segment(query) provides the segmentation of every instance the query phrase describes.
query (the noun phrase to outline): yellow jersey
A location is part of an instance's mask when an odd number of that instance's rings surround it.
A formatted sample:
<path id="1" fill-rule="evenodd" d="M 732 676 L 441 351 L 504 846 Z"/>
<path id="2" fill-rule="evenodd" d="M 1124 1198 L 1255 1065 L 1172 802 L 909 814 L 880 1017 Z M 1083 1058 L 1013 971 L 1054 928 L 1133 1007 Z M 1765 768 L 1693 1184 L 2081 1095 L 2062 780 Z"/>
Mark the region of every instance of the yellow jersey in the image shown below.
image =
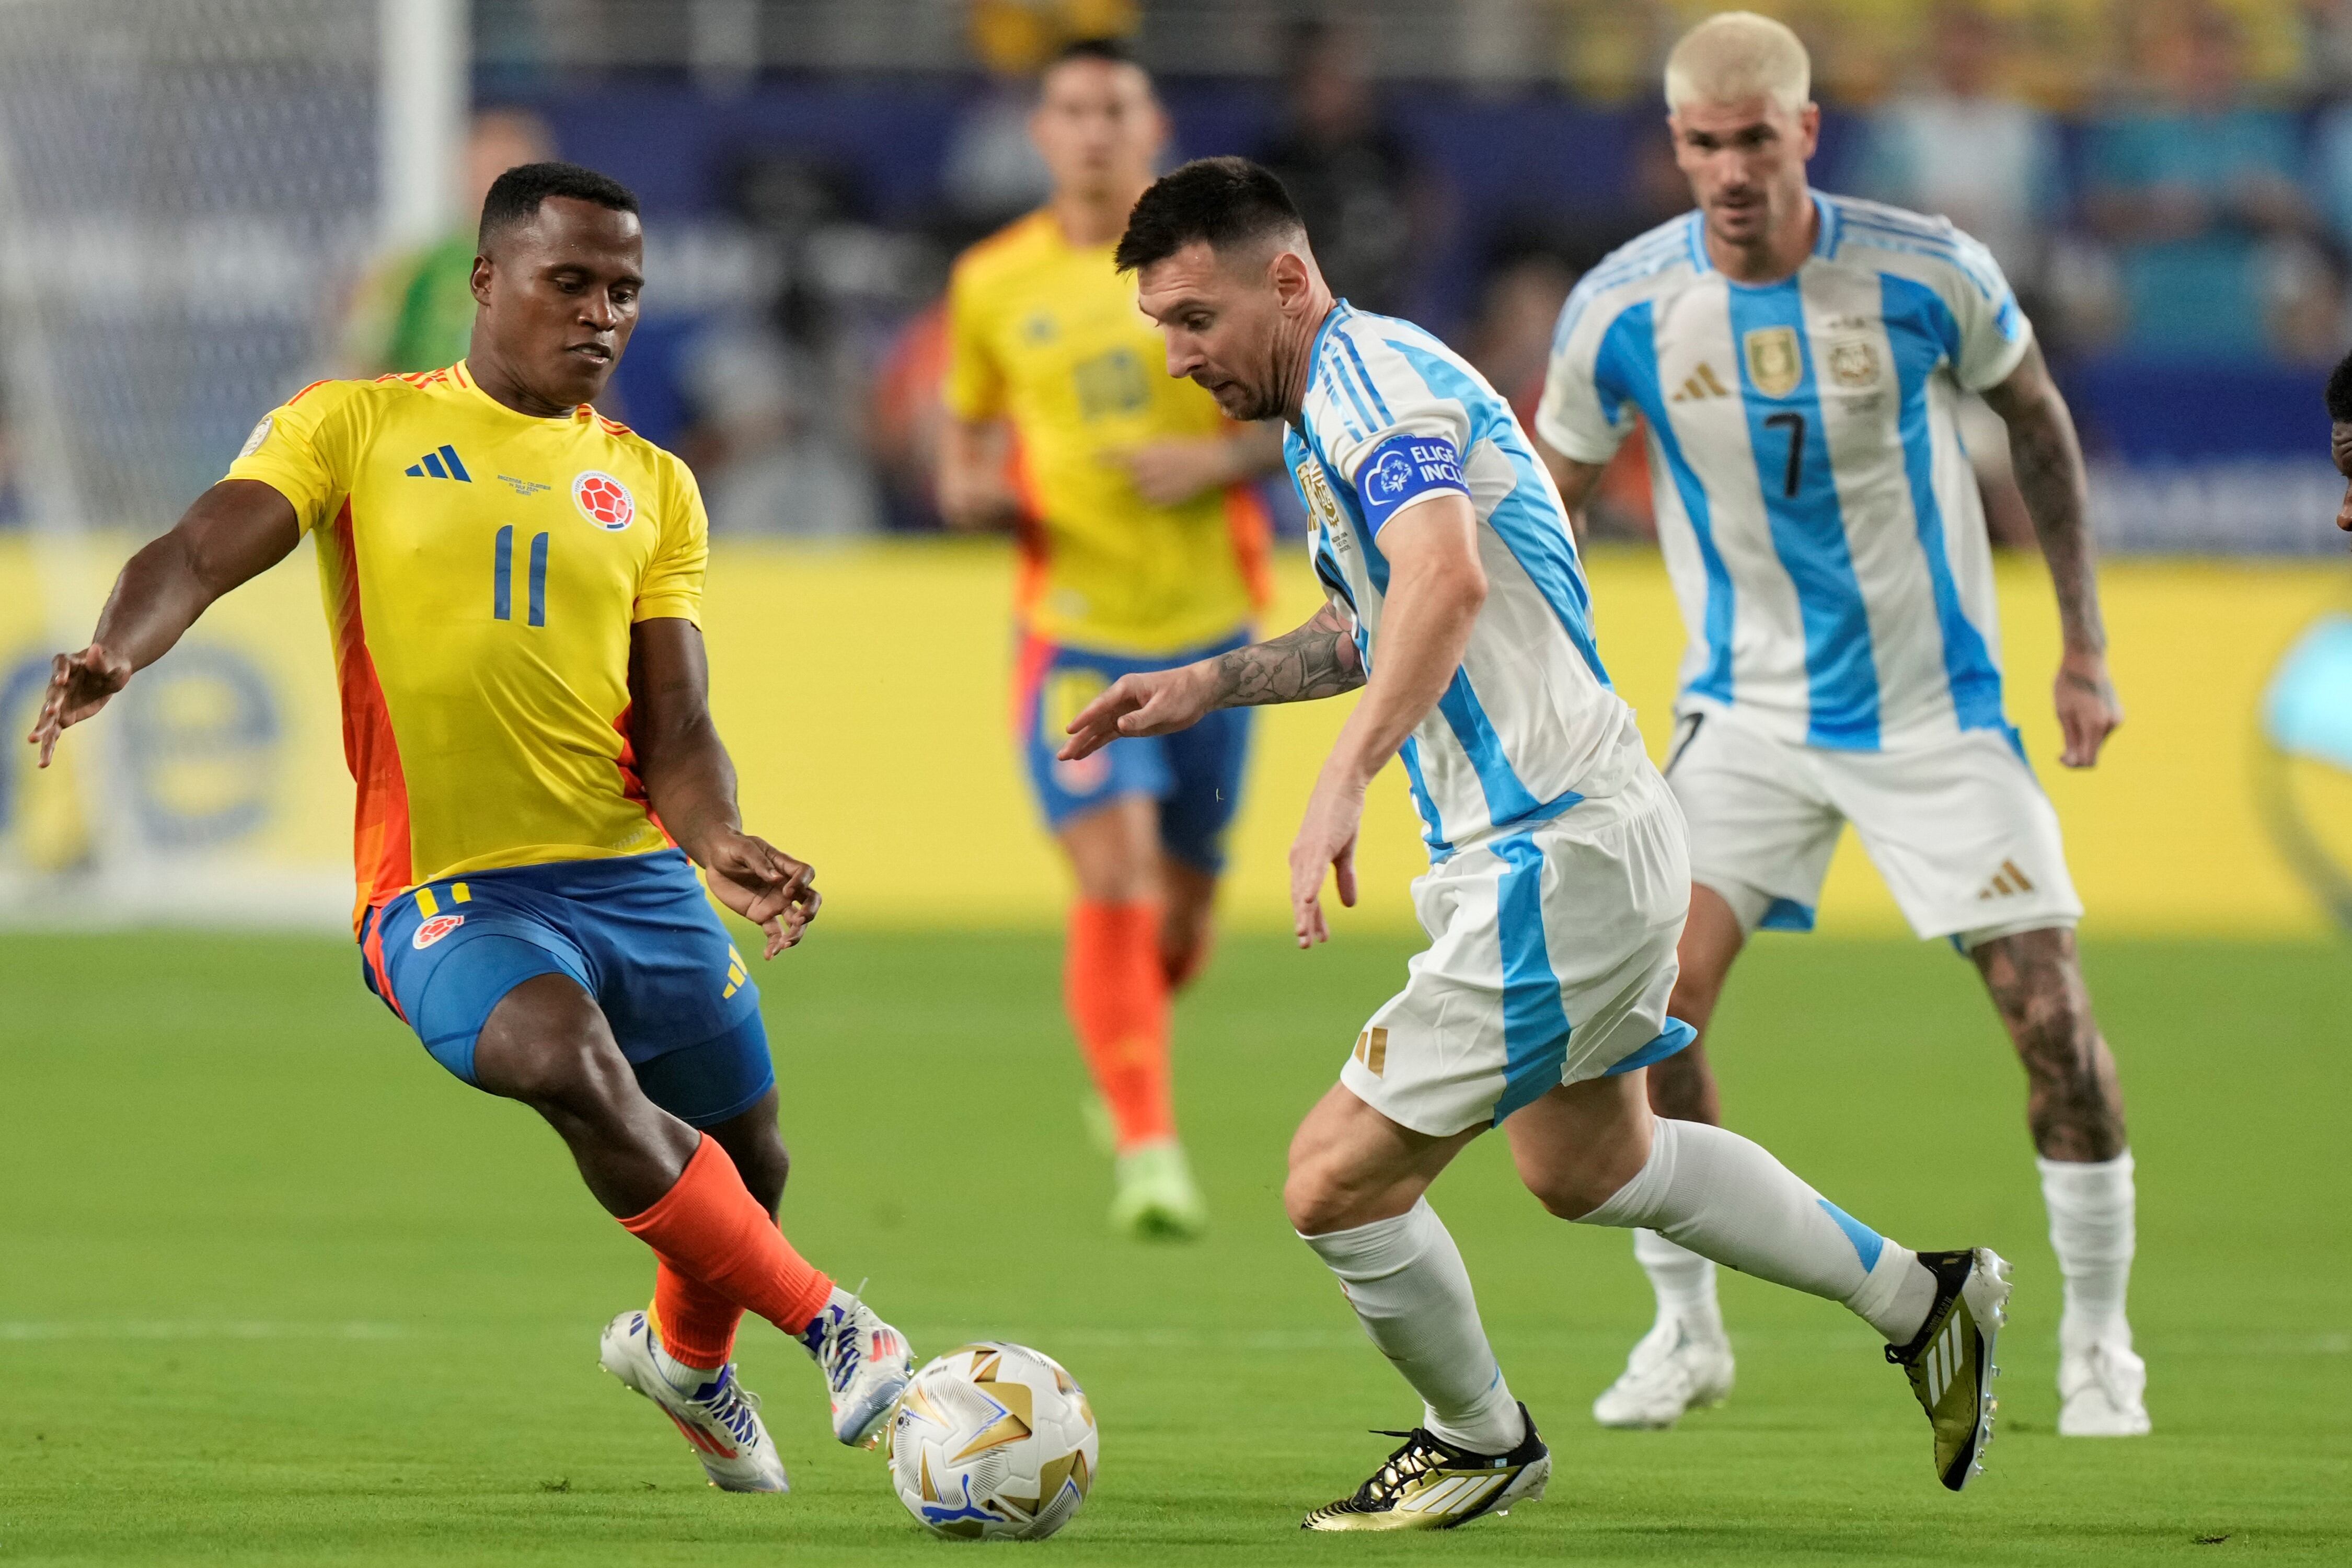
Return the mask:
<path id="1" fill-rule="evenodd" d="M 960 420 L 1006 419 L 1016 437 L 1024 563 L 1018 606 L 1025 630 L 1045 639 L 1113 653 L 1154 657 L 1219 641 L 1241 628 L 1267 599 L 1267 519 L 1255 489 L 1241 484 L 1168 508 L 1145 500 L 1111 454 L 1163 438 L 1224 436 L 1233 430 L 1204 389 L 1166 375 L 1160 331 L 1137 308 L 1135 280 L 1115 271 L 1111 246 L 1073 247 L 1049 211 L 1036 212 L 974 247 L 959 259 L 950 280 L 945 405 Z"/>
<path id="2" fill-rule="evenodd" d="M 226 477 L 267 482 L 291 501 L 303 532 L 315 535 L 321 584 L 336 654 L 347 760 L 358 786 L 354 842 L 360 914 L 411 887 L 471 870 L 651 852 L 671 843 L 646 802 L 628 736 L 631 626 L 668 616 L 698 622 L 709 528 L 696 482 L 682 461 L 583 405 L 564 417 L 537 418 L 503 406 L 479 389 L 461 362 L 443 371 L 311 384 L 261 420 Z"/>

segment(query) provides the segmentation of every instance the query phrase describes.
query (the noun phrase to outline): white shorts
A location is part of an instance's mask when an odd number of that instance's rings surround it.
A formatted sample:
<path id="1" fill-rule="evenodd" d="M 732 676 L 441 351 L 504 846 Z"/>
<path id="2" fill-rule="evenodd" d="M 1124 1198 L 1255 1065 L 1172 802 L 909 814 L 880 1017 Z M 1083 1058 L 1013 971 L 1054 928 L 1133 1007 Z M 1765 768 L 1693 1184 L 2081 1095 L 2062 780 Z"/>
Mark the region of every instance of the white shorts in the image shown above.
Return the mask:
<path id="1" fill-rule="evenodd" d="M 1412 884 L 1416 912 L 1433 944 L 1410 962 L 1407 986 L 1372 1016 L 1342 1069 L 1341 1083 L 1370 1106 L 1406 1127 L 1438 1137 L 1501 1120 L 1559 1085 L 1623 1072 L 1671 1055 L 1694 1037 L 1689 1026 L 1667 1018 L 1664 1009 L 1677 973 L 1675 948 L 1687 910 L 1690 874 L 1682 814 L 1654 769 L 1643 763 L 1623 794 L 1580 802 L 1549 823 L 1463 847 Z"/>
<path id="2" fill-rule="evenodd" d="M 1766 736 L 1734 714 L 1710 709 L 1683 716 L 1665 774 L 1688 819 L 1694 879 L 1729 902 L 1744 931 L 1811 929 L 1823 879 L 1843 826 L 1850 820 L 1913 930 L 1922 938 L 1952 937 L 1964 950 L 2000 935 L 2075 923 L 2083 911 L 2067 869 L 2056 812 L 2005 731 L 1970 731 L 1937 743 L 1893 752 L 1844 752 L 1807 746 Z"/>

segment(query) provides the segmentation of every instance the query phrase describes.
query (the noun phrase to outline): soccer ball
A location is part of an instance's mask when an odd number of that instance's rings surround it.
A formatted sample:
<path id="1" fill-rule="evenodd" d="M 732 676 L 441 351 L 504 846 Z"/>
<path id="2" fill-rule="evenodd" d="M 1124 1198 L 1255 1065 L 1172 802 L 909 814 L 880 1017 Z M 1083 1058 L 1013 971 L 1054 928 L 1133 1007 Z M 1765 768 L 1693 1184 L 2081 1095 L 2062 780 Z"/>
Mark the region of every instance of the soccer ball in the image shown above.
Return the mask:
<path id="1" fill-rule="evenodd" d="M 1060 1364 L 1039 1352 L 1015 1344 L 986 1341 L 961 1347 L 933 1360 L 912 1379 L 902 1397 L 890 1434 L 890 1464 L 896 1492 L 909 1512 L 934 1534 L 957 1539 L 1036 1540 L 1051 1535 L 1076 1515 L 1088 1494 L 1097 1467 L 1098 1439 L 1095 1417 L 1083 1390 Z"/>

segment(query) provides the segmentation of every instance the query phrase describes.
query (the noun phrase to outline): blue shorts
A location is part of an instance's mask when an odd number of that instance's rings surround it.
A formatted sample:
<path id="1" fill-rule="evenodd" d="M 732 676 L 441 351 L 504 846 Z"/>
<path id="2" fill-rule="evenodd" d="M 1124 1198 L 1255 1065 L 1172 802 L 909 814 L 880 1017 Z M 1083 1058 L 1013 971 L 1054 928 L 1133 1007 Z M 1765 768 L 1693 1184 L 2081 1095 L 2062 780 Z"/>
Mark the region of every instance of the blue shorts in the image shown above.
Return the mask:
<path id="1" fill-rule="evenodd" d="M 1058 830 L 1066 821 L 1125 795 L 1145 795 L 1159 801 L 1161 841 L 1168 854 L 1204 872 L 1220 873 L 1225 862 L 1225 834 L 1237 810 L 1249 743 L 1251 711 L 1245 708 L 1215 710 L 1190 729 L 1166 736 L 1120 739 L 1076 763 L 1057 761 L 1055 754 L 1066 740 L 1066 726 L 1087 702 L 1123 675 L 1173 668 L 1246 645 L 1244 634 L 1206 647 L 1161 658 L 1134 659 L 1028 637 L 1019 651 L 1013 721 L 1031 781 L 1049 826 Z"/>
<path id="2" fill-rule="evenodd" d="M 439 1065 L 473 1085 L 476 1039 L 499 1002 L 520 983 L 545 973 L 567 974 L 594 998 L 649 1100 L 698 1128 L 724 1121 L 755 1106 L 775 1083 L 756 990 L 685 854 L 674 848 L 642 856 L 560 862 L 478 872 L 422 886 L 370 910 L 362 931 L 362 969 L 367 984 L 413 1029 Z"/>

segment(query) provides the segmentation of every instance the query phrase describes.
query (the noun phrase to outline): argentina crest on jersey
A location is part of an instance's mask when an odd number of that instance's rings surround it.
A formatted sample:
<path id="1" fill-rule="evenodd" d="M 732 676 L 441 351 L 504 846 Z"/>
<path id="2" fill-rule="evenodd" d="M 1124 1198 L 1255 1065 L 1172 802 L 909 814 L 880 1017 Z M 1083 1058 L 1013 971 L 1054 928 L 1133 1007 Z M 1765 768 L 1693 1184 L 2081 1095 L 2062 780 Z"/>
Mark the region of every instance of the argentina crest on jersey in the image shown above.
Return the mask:
<path id="1" fill-rule="evenodd" d="M 1990 254 L 1942 219 L 1815 192 L 1817 245 L 1791 275 L 1766 283 L 1728 280 L 1707 258 L 1702 217 L 1677 219 L 1597 266 L 1564 308 L 1538 422 L 1548 441 L 1578 463 L 1606 462 L 1638 414 L 1650 447 L 1660 542 L 1692 639 L 1683 667 L 1682 701 L 1737 708 L 1780 739 L 1834 750 L 1874 750 L 1934 741 L 1963 730 L 2004 730 L 1992 574 L 1979 497 L 1957 425 L 1961 398 L 2008 377 L 2026 353 L 2031 331 Z"/>
<path id="2" fill-rule="evenodd" d="M 1348 601 L 1367 668 L 1379 668 L 1384 604 L 1396 565 L 1384 535 L 1399 515 L 1440 494 L 1463 497 L 1487 587 L 1451 681 L 1399 753 L 1433 858 L 1475 842 L 1555 817 L 1588 795 L 1622 786 L 1631 711 L 1609 689 L 1591 638 L 1588 597 L 1565 512 L 1507 402 L 1475 370 L 1437 339 L 1410 322 L 1361 313 L 1340 302 L 1318 333 L 1300 417 L 1287 447 L 1302 501 L 1316 524 L 1315 565 L 1328 592 Z"/>
<path id="3" fill-rule="evenodd" d="M 1330 474 L 1305 443 L 1293 437 L 1286 445 L 1296 489 L 1308 519 L 1308 552 L 1314 570 L 1328 596 L 1343 605 L 1353 617 L 1365 597 L 1351 568 L 1360 563 L 1347 513 L 1334 489 Z"/>
<path id="4" fill-rule="evenodd" d="M 1749 330 L 1743 336 L 1743 347 L 1750 381 L 1759 394 L 1771 397 L 1784 397 L 1796 390 L 1803 380 L 1803 353 L 1794 326 L 1778 325 Z"/>
<path id="5" fill-rule="evenodd" d="M 1303 457 L 1293 467 L 1294 477 L 1311 525 L 1328 534 L 1337 530 L 1341 521 L 1340 510 L 1321 463 L 1310 454 Z"/>

